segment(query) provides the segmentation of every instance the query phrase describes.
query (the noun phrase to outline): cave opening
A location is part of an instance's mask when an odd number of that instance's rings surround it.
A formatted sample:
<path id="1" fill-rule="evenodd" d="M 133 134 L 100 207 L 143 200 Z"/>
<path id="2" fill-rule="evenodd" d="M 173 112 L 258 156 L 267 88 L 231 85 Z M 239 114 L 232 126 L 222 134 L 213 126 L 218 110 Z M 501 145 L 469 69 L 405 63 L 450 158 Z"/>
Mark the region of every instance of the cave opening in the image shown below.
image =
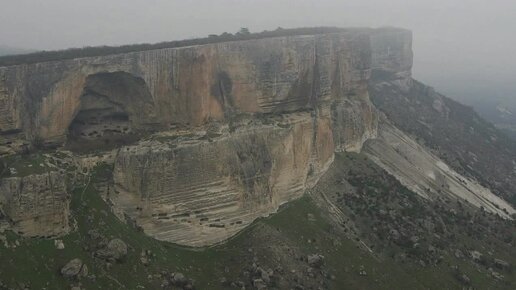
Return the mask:
<path id="1" fill-rule="evenodd" d="M 137 141 L 144 135 L 149 132 L 155 122 L 154 113 L 154 106 L 152 97 L 144 80 L 125 72 L 115 72 L 111 73 L 99 73 L 88 76 L 80 98 L 80 105 L 68 129 L 67 147 L 71 150 L 85 152 L 96 150 L 108 150 Z"/>

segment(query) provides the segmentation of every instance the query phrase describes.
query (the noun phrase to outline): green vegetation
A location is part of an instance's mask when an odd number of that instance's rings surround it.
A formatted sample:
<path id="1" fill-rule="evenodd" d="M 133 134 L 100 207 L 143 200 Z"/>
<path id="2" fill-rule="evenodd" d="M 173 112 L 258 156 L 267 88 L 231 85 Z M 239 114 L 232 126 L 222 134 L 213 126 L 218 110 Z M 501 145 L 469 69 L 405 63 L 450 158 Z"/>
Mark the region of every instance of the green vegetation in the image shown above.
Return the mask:
<path id="1" fill-rule="evenodd" d="M 121 222 L 110 212 L 107 204 L 103 201 L 90 182 L 88 186 L 75 189 L 72 195 L 72 216 L 77 220 L 77 230 L 62 238 L 66 248 L 62 250 L 56 249 L 52 240 L 34 239 L 25 239 L 9 234 L 10 239 L 19 241 L 20 245 L 15 248 L 5 248 L 0 245 L 0 255 L 3 262 L 0 266 L 0 281 L 12 286 L 18 286 L 22 283 L 31 285 L 32 289 L 49 289 L 64 288 L 71 283 L 59 275 L 60 268 L 73 258 L 79 258 L 88 266 L 90 275 L 95 275 L 95 279 L 81 279 L 82 285 L 88 289 L 138 289 L 141 285 L 148 289 L 157 289 L 162 280 L 148 279 L 148 275 L 158 274 L 163 270 L 169 270 L 180 271 L 200 277 L 199 284 L 204 285 L 210 285 L 210 281 L 217 281 L 210 273 L 215 274 L 216 263 L 222 252 L 212 249 L 208 249 L 200 251 L 190 250 L 149 238 L 141 232 Z M 110 239 L 115 238 L 121 238 L 128 244 L 130 251 L 125 260 L 112 266 L 109 270 L 91 254 L 91 248 L 95 243 L 91 236 L 92 230 Z M 149 250 L 153 253 L 152 262 L 146 267 L 139 261 L 141 250 Z M 105 178 L 109 168 L 105 165 L 98 168 L 94 178 Z M 190 268 L 197 265 L 203 268 Z"/>
<path id="2" fill-rule="evenodd" d="M 33 174 L 40 174 L 48 172 L 51 168 L 47 164 L 47 159 L 43 153 L 35 153 L 28 155 L 14 155 L 5 157 L 0 159 L 0 178 L 9 177 L 22 177 Z"/>
<path id="3" fill-rule="evenodd" d="M 515 272 L 510 269 L 499 269 L 493 262 L 496 258 L 504 260 L 514 266 L 516 262 L 516 251 L 513 246 L 516 236 L 514 221 L 506 221 L 461 202 L 446 199 L 430 201 L 422 198 L 404 187 L 394 178 L 362 154 L 349 154 L 337 154 L 331 169 L 323 178 L 314 190 L 328 195 L 349 219 L 347 223 L 353 224 L 359 238 L 372 248 L 380 259 L 394 260 L 394 267 L 404 270 L 417 280 L 418 284 L 430 289 L 440 289 L 459 288 L 470 285 L 478 289 L 513 289 L 516 282 Z M 473 262 L 469 253 L 476 250 L 482 252 L 484 256 L 482 262 Z M 494 279 L 490 271 L 500 272 L 504 277 L 500 280 Z M 465 274 L 471 282 L 465 284 L 459 277 Z M 346 186 L 347 181 L 351 187 Z"/>
<path id="4" fill-rule="evenodd" d="M 384 207 L 374 199 L 383 197 L 386 205 L 405 203 L 410 210 L 402 210 L 399 217 L 389 222 L 399 223 L 406 219 L 416 222 L 420 218 L 433 213 L 415 195 L 401 186 L 364 156 L 355 154 L 343 155 L 338 154 L 334 165 L 312 193 L 288 204 L 271 217 L 259 219 L 251 226 L 224 244 L 202 249 L 187 248 L 150 238 L 139 230 L 117 219 L 95 189 L 95 185 L 111 179 L 112 167 L 106 164 L 97 166 L 87 185 L 79 186 L 72 193 L 71 214 L 76 223 L 76 230 L 61 238 L 65 246 L 63 250 L 57 250 L 53 240 L 22 238 L 10 232 L 4 233 L 8 247 L 0 243 L 0 281 L 11 287 L 29 286 L 33 289 L 65 289 L 80 282 L 84 289 L 160 289 L 165 274 L 179 271 L 194 280 L 196 289 L 232 289 L 230 282 L 240 282 L 251 290 L 249 274 L 254 264 L 274 271 L 270 285 L 272 289 L 285 289 L 301 284 L 307 287 L 321 287 L 331 289 L 459 289 L 463 286 L 457 277 L 458 273 L 468 275 L 473 287 L 480 289 L 511 289 L 516 278 L 514 271 L 501 271 L 505 277 L 503 282 L 494 280 L 482 265 L 474 263 L 468 258 L 455 258 L 453 248 L 483 249 L 488 244 L 492 250 L 492 257 L 502 257 L 514 266 L 516 262 L 515 252 L 495 235 L 487 240 L 468 236 L 459 230 L 452 229 L 458 236 L 445 250 L 439 251 L 439 262 L 420 265 L 418 253 L 388 240 L 376 240 L 370 229 L 379 226 L 374 218 Z M 339 205 L 345 214 L 355 218 L 358 236 L 352 238 L 331 220 L 328 210 L 319 204 L 315 197 L 322 188 L 329 194 L 335 191 L 343 192 L 343 177 L 359 190 L 363 202 L 346 195 L 335 194 L 345 206 Z M 109 263 L 94 255 L 102 241 L 120 238 L 129 246 L 128 254 L 122 261 Z M 88 267 L 90 273 L 79 281 L 68 280 L 60 275 L 60 268 L 73 258 L 80 258 Z M 307 255 L 320 254 L 325 257 L 322 268 L 314 272 L 308 272 Z M 370 253 L 360 246 L 362 242 L 374 246 L 375 253 Z M 141 261 L 141 252 L 150 252 L 148 264 Z M 403 251 L 411 253 L 408 259 L 398 259 Z M 448 226 L 453 227 L 454 219 L 446 221 Z M 487 265 L 493 261 L 488 256 Z M 478 220 L 481 225 L 486 220 Z"/>

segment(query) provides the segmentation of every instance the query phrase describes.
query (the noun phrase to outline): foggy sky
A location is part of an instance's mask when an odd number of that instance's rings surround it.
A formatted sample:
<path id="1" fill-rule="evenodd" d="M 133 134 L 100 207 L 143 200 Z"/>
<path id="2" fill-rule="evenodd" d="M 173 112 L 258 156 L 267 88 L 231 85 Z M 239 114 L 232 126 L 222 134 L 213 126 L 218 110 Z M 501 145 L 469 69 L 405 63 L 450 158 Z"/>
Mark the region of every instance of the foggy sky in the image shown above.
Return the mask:
<path id="1" fill-rule="evenodd" d="M 471 85 L 471 90 L 486 83 L 512 88 L 516 73 L 516 1 L 508 0 L 198 0 L 0 0 L 0 45 L 33 49 L 57 49 L 97 45 L 112 45 L 163 41 L 205 36 L 209 34 L 219 34 L 225 31 L 235 32 L 241 27 L 247 27 L 252 31 L 272 30 L 280 26 L 286 28 L 306 26 L 365 26 L 369 27 L 392 26 L 407 28 L 413 31 L 415 60 L 414 73 L 415 77 L 438 87 L 443 85 L 445 92 L 447 83 L 458 80 Z"/>

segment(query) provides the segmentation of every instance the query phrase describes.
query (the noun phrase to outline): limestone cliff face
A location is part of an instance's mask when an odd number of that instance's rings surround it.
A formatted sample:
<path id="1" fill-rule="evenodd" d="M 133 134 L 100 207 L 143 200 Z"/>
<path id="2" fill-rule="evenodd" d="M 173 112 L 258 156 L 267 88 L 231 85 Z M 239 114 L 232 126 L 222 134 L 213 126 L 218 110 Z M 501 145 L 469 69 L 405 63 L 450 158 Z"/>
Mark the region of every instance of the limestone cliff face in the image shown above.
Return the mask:
<path id="1" fill-rule="evenodd" d="M 368 85 L 372 67 L 382 70 L 411 70 L 410 31 L 388 29 L 384 30 L 363 30 L 321 35 L 282 37 L 129 53 L 124 54 L 0 68 L 0 111 L 6 113 L 0 120 L 0 155 L 16 151 L 20 145 L 34 140 L 59 145 L 70 143 L 72 139 L 87 141 L 103 140 L 94 146 L 116 141 L 125 136 L 134 135 L 141 139 L 136 144 L 120 148 L 114 159 L 113 187 L 107 187 L 106 195 L 121 218 L 132 220 L 148 234 L 156 238 L 191 246 L 209 245 L 227 239 L 257 218 L 275 212 L 281 204 L 301 196 L 304 191 L 314 185 L 331 163 L 335 151 L 360 151 L 365 140 L 376 137 L 378 120 L 376 112 L 369 100 Z M 160 131 L 142 139 L 140 132 Z"/>
<path id="2" fill-rule="evenodd" d="M 401 78 L 406 78 L 410 77 L 413 63 L 412 40 L 412 33 L 408 30 L 389 28 L 383 28 L 374 31 L 371 35 L 372 59 L 372 70 L 381 71 L 395 74 Z"/>
<path id="3" fill-rule="evenodd" d="M 43 237 L 54 236 L 67 233 L 69 229 L 69 199 L 65 184 L 64 177 L 56 172 L 48 172 L 50 173 L 32 175 L 21 177 L 15 177 L 0 179 L 0 220 L 5 218 L 5 222 L 9 224 L 11 229 L 22 235 L 34 237 L 36 236 Z"/>
<path id="4" fill-rule="evenodd" d="M 376 116 L 368 98 L 367 86 L 371 56 L 368 35 L 336 34 L 330 35 L 271 39 L 223 44 L 211 58 L 217 64 L 213 70 L 205 74 L 207 61 L 200 66 L 199 76 L 208 75 L 204 84 L 191 84 L 178 91 L 204 90 L 191 94 L 203 96 L 207 106 L 192 111 L 188 116 L 168 111 L 168 115 L 177 115 L 176 120 L 186 120 L 192 125 L 205 125 L 214 120 L 235 127 L 210 140 L 187 140 L 168 142 L 143 143 L 122 149 L 115 162 L 115 192 L 110 197 L 116 208 L 143 228 L 145 232 L 157 238 L 192 246 L 208 245 L 224 240 L 250 224 L 256 218 L 276 211 L 281 204 L 298 197 L 308 188 L 314 184 L 332 161 L 334 150 L 359 150 L 366 139 L 376 135 Z M 255 119 L 258 113 L 262 121 L 237 122 L 241 118 Z M 196 48 L 196 54 L 207 54 L 202 50 Z"/>
<path id="5" fill-rule="evenodd" d="M 122 149 L 116 159 L 114 172 L 115 190 L 109 197 L 118 209 L 131 218 L 149 234 L 159 239 L 194 246 L 202 246 L 222 241 L 247 226 L 256 218 L 276 211 L 279 205 L 301 196 L 306 189 L 314 184 L 333 160 L 333 147 L 331 130 L 328 119 L 319 119 L 315 124 L 308 112 L 289 116 L 287 120 L 277 124 L 250 124 L 231 133 L 227 132 L 210 140 L 166 141 L 150 141 Z"/>
<path id="6" fill-rule="evenodd" d="M 403 29 L 384 28 L 351 30 L 339 33 L 271 38 L 146 51 L 0 68 L 0 156 L 23 151 L 31 144 L 62 146 L 71 149 L 92 149 L 103 152 L 87 156 L 70 154 L 69 158 L 85 172 L 99 162 L 113 163 L 113 174 L 96 184 L 119 217 L 132 223 L 154 238 L 189 246 L 207 246 L 226 240 L 258 218 L 276 212 L 280 205 L 299 197 L 315 184 L 333 161 L 335 152 L 364 150 L 372 159 L 415 192 L 427 198 L 435 198 L 443 194 L 464 199 L 507 218 L 516 210 L 476 182 L 450 169 L 428 150 L 394 127 L 386 119 L 379 123 L 379 115 L 369 99 L 369 92 L 386 101 L 389 94 L 403 97 L 415 87 L 410 73 L 412 66 L 411 33 Z M 56 172 L 0 179 L 0 228 L 7 223 L 14 230 L 27 236 L 53 236 L 68 232 L 69 200 L 63 178 Z M 447 114 L 439 100 L 431 108 Z M 62 161 L 52 168 L 65 172 Z M 2 168 L 0 173 L 3 177 L 12 168 Z"/>
<path id="7" fill-rule="evenodd" d="M 247 41 L 241 41 L 182 48 L 164 49 L 124 54 L 0 68 L 0 110 L 4 113 L 0 122 L 1 133 L 22 132 L 28 140 L 37 137 L 49 142 L 63 142 L 74 119 L 80 112 L 90 92 L 99 93 L 90 80 L 108 78 L 114 79 L 113 74 L 124 72 L 134 79 L 134 89 L 123 99 L 117 96 L 120 90 L 115 86 L 107 94 L 101 94 L 108 102 L 120 105 L 118 109 L 125 112 L 130 122 L 144 124 L 156 122 L 165 129 L 174 126 L 198 126 L 213 120 L 224 120 L 237 112 L 254 113 L 279 113 L 314 108 L 320 100 L 326 100 L 332 97 L 344 97 L 363 85 L 367 78 L 371 57 L 368 34 L 361 33 L 342 33 L 325 35 L 284 37 Z M 133 100 L 144 100 L 143 105 Z"/>

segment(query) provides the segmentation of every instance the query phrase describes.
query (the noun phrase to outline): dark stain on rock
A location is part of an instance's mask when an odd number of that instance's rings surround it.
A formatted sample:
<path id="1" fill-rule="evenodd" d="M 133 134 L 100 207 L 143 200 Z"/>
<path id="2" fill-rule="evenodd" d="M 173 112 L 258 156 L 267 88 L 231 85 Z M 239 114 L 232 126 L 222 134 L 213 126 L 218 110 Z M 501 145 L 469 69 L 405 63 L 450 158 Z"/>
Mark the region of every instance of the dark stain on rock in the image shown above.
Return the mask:
<path id="1" fill-rule="evenodd" d="M 215 84 L 212 85 L 211 90 L 211 94 L 216 97 L 217 100 L 221 105 L 224 109 L 226 111 L 234 107 L 234 102 L 232 94 L 232 81 L 228 73 L 224 71 L 217 72 L 216 80 Z"/>

